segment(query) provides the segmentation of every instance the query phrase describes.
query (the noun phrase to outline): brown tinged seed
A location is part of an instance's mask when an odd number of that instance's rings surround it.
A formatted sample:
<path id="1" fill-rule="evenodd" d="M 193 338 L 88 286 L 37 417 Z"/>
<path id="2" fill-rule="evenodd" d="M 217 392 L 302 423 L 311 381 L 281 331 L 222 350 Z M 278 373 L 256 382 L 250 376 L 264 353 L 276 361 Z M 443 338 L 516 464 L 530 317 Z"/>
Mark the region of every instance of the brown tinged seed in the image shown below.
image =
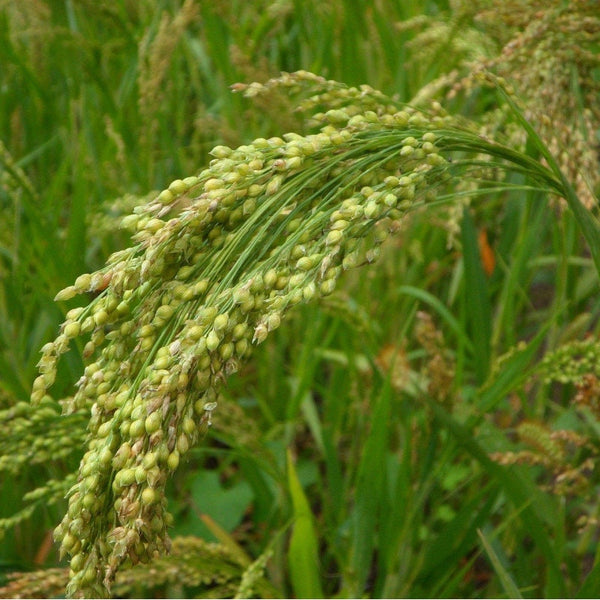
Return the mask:
<path id="1" fill-rule="evenodd" d="M 162 519 L 157 515 L 155 515 L 150 522 L 150 528 L 153 532 L 158 533 L 164 530 L 165 525 Z"/>
<path id="2" fill-rule="evenodd" d="M 199 370 L 196 375 L 196 384 L 199 391 L 205 391 L 210 385 L 210 373 L 204 370 Z"/>

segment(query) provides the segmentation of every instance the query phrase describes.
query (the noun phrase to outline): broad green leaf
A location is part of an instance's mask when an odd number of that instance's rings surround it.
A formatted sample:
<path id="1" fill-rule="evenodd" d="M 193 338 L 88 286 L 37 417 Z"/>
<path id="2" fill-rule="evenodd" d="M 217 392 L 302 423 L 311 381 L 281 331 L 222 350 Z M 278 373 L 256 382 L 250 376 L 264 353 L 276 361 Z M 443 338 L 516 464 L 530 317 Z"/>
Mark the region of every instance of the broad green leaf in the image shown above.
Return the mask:
<path id="1" fill-rule="evenodd" d="M 175 529 L 176 533 L 180 535 L 188 535 L 192 534 L 212 540 L 216 539 L 200 518 L 200 514 L 207 514 L 221 527 L 230 533 L 241 521 L 252 500 L 253 495 L 248 483 L 242 481 L 227 489 L 221 484 L 218 472 L 214 471 L 200 471 L 190 479 L 190 487 L 192 510 L 184 520 L 180 521 Z"/>

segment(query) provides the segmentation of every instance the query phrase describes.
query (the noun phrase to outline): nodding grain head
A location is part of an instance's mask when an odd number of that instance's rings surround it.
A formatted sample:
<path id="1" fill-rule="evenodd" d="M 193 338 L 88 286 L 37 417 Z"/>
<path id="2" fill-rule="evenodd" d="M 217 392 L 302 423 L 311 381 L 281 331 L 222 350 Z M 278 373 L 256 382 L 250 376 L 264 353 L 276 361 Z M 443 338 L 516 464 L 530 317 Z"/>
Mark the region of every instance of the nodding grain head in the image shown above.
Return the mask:
<path id="1" fill-rule="evenodd" d="M 481 138 L 476 130 L 456 125 L 450 117 L 421 113 L 411 108 L 398 108 L 374 90 L 349 88 L 318 79 L 318 85 L 329 85 L 340 105 L 311 119 L 321 127 L 319 133 L 258 140 L 239 148 L 216 147 L 210 165 L 197 176 L 176 180 L 147 204 L 138 206 L 128 222 L 137 231 L 131 249 L 114 254 L 100 273 L 83 276 L 57 296 L 60 301 L 88 291 L 95 280 L 107 283 L 84 309 L 69 313 L 58 338 L 42 350 L 43 371 L 34 384 L 31 401 L 40 403 L 52 386 L 59 357 L 78 336 L 91 335 L 93 342 L 85 356 L 85 373 L 73 396 L 63 402 L 66 411 L 89 413 L 88 451 L 81 462 L 79 479 L 69 492 L 69 510 L 55 532 L 63 553 L 72 554 L 69 594 L 104 595 L 123 559 L 145 562 L 168 547 L 165 481 L 211 423 L 223 383 L 250 355 L 254 346 L 262 342 L 283 323 L 289 310 L 299 303 L 317 301 L 333 292 L 343 271 L 375 261 L 390 231 L 396 231 L 407 213 L 453 179 L 446 156 L 451 151 L 495 154 L 499 162 L 520 156 Z M 98 498 L 90 504 L 91 520 L 79 519 L 81 498 L 90 493 Z M 315 83 L 315 77 L 302 73 L 291 80 Z M 178 208 L 178 198 L 185 198 L 186 210 Z M 540 165 L 542 176 L 549 177 L 547 169 Z"/>

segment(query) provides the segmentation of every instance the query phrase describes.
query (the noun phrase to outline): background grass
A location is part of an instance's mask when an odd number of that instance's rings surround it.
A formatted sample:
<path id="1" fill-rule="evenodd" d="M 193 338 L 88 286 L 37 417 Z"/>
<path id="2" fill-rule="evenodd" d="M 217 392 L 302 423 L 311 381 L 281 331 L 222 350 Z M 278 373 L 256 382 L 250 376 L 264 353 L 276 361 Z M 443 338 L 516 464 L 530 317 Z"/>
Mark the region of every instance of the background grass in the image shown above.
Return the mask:
<path id="1" fill-rule="evenodd" d="M 341 289 L 320 307 L 304 307 L 258 350 L 252 362 L 231 380 L 210 433 L 170 484 L 174 535 L 196 535 L 244 549 L 247 564 L 268 554 L 262 595 L 362 597 L 555 597 L 600 594 L 596 564 L 599 477 L 585 459 L 597 459 L 599 427 L 594 415 L 574 404 L 574 386 L 547 383 L 539 367 L 539 357 L 566 342 L 598 334 L 597 273 L 572 215 L 534 192 L 489 194 L 456 211 L 445 207 L 414 213 L 404 229 L 387 243 L 377 267 L 346 275 Z M 209 159 L 207 151 L 219 142 L 234 145 L 302 127 L 285 96 L 253 103 L 230 90 L 232 83 L 266 79 L 284 70 L 306 69 L 354 85 L 365 83 L 408 102 L 428 83 L 459 65 L 463 55 L 456 48 L 457 24 L 428 61 L 418 60 L 408 19 L 449 14 L 448 2 L 334 1 L 225 2 L 30 0 L 0 3 L 0 350 L 0 402 L 5 408 L 28 398 L 41 346 L 54 336 L 63 317 L 52 297 L 81 273 L 94 270 L 128 239 L 115 225 L 139 195 L 166 187 L 171 180 L 198 172 Z M 65 506 L 43 509 L 6 534 L 0 550 L 2 572 L 59 564 L 46 540 Z M 59 478 L 76 466 L 78 457 L 2 478 L 2 515 L 8 516 L 20 508 L 22 494 L 49 476 Z M 550 467 L 534 457 L 547 455 L 544 436 L 554 430 L 568 431 L 586 438 L 585 446 L 566 442 Z M 452 101 L 452 108 L 474 118 L 488 110 L 493 95 L 486 93 Z M 70 353 L 57 384 L 66 393 L 82 366 L 78 352 Z M 495 454 L 529 450 L 534 459 L 505 466 Z M 579 488 L 560 488 L 568 470 L 581 474 Z M 168 584 L 160 593 L 195 594 L 199 591 Z M 201 593 L 217 596 L 224 590 L 207 585 Z"/>

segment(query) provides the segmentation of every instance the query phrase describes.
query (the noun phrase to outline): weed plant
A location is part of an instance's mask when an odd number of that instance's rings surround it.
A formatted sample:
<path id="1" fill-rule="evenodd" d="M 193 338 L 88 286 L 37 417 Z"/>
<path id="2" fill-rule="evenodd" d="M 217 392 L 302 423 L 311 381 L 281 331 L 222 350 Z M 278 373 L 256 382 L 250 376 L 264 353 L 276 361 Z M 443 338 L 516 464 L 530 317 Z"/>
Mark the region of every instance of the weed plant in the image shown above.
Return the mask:
<path id="1" fill-rule="evenodd" d="M 597 213 L 598 55 L 600 25 L 594 2 L 401 2 L 67 2 L 29 0 L 0 5 L 0 51 L 3 61 L 0 120 L 1 190 L 0 461 L 3 597 L 85 596 L 328 597 L 594 597 L 600 592 L 597 558 L 600 365 L 597 332 L 600 245 Z"/>

